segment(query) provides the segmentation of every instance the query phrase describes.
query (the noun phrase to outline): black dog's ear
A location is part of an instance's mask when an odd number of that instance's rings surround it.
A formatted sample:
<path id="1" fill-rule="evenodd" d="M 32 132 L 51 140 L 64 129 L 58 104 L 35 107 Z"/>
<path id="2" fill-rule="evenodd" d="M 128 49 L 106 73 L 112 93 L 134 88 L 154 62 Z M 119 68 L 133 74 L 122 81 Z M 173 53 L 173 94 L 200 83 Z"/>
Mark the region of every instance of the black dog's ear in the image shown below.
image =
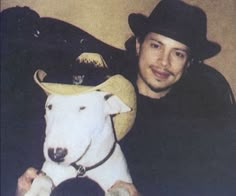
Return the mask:
<path id="1" fill-rule="evenodd" d="M 1 33 L 4 39 L 19 41 L 21 40 L 23 45 L 23 40 L 25 41 L 37 38 L 39 35 L 39 23 L 40 17 L 38 13 L 28 7 L 21 7 L 17 6 L 10 8 L 6 9 L 1 12 Z"/>

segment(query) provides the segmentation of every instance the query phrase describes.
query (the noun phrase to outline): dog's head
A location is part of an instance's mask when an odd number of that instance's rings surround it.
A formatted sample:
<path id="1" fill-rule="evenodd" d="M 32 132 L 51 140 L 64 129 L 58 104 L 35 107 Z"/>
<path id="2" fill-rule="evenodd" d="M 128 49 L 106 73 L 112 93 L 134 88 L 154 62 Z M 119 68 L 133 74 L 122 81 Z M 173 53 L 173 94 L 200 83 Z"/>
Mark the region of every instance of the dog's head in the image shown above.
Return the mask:
<path id="1" fill-rule="evenodd" d="M 47 161 L 53 161 L 62 164 L 68 165 L 78 160 L 89 150 L 95 139 L 106 135 L 113 131 L 110 115 L 113 115 L 118 113 L 130 111 L 130 108 L 123 103 L 118 97 L 101 91 L 95 91 L 74 95 L 49 95 L 45 107 L 46 111 L 45 115 L 46 123 L 46 136 L 44 146 L 44 156 Z M 105 128 L 109 125 L 109 129 Z"/>

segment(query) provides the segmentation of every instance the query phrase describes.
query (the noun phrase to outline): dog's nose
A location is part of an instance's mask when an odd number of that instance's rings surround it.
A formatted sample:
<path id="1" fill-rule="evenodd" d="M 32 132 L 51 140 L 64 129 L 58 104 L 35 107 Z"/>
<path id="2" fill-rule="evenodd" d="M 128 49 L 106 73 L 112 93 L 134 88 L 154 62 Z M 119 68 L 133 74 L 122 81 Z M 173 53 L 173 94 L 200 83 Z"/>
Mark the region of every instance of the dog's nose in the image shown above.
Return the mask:
<path id="1" fill-rule="evenodd" d="M 55 148 L 57 149 L 53 148 L 49 148 L 48 150 L 48 154 L 51 160 L 55 162 L 63 162 L 65 157 L 67 154 L 68 153 L 66 148 Z"/>

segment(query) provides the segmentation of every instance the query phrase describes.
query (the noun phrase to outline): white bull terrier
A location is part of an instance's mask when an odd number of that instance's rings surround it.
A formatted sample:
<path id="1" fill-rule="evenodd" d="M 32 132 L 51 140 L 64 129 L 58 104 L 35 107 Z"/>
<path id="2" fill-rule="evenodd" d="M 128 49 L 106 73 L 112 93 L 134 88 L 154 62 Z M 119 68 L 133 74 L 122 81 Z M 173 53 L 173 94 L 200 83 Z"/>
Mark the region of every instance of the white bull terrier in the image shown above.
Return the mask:
<path id="1" fill-rule="evenodd" d="M 48 96 L 45 107 L 46 131 L 46 136 L 44 144 L 44 151 L 45 161 L 41 170 L 47 175 L 37 177 L 33 182 L 30 190 L 24 195 L 29 196 L 48 196 L 54 188 L 64 181 L 79 176 L 86 176 L 98 183 L 108 196 L 107 190 L 118 180 L 133 183 L 131 179 L 124 156 L 118 143 L 115 136 L 112 123 L 111 115 L 130 111 L 130 108 L 126 105 L 116 96 L 100 91 L 94 91 L 73 95 L 62 95 L 52 94 Z M 128 195 L 128 192 L 126 192 L 121 195 Z"/>

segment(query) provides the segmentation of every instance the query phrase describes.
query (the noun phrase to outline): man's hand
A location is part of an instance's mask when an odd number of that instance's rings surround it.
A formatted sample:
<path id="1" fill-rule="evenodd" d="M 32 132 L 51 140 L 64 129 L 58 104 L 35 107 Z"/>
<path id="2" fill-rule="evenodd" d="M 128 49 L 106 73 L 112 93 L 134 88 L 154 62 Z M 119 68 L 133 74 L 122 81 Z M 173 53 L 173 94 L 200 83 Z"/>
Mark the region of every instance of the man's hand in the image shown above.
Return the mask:
<path id="1" fill-rule="evenodd" d="M 30 189 L 32 182 L 38 175 L 38 170 L 35 170 L 37 169 L 30 167 L 32 168 L 28 168 L 23 175 L 18 178 L 18 180 L 16 192 L 16 196 L 24 196 L 26 192 Z"/>
<path id="2" fill-rule="evenodd" d="M 113 191 L 111 190 L 114 190 L 118 188 L 124 189 L 128 191 L 129 195 L 130 196 L 141 196 L 141 194 L 139 193 L 134 185 L 134 184 L 121 181 L 117 181 L 108 191 L 108 193 Z"/>

